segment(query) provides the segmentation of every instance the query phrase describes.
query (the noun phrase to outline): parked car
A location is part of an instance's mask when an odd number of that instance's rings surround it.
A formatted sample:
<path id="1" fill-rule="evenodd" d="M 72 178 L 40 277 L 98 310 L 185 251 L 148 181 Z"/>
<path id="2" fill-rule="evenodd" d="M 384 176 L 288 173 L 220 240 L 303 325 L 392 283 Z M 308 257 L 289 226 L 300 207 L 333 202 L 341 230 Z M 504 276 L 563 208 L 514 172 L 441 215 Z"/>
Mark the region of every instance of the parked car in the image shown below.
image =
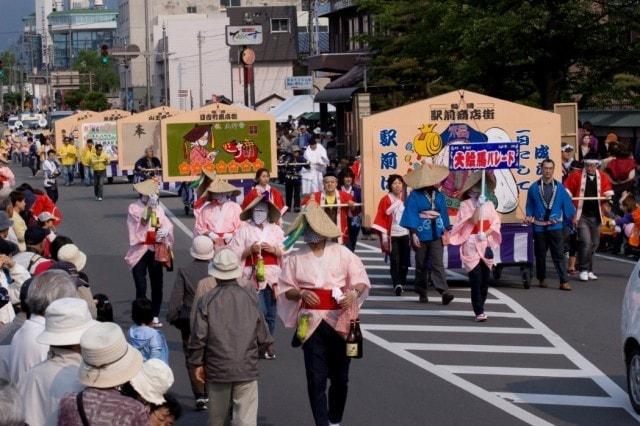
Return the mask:
<path id="1" fill-rule="evenodd" d="M 640 262 L 639 260 L 630 276 L 625 292 L 623 300 L 621 322 L 623 350 L 623 354 L 627 370 L 627 384 L 630 401 L 636 412 L 640 414 Z"/>
<path id="2" fill-rule="evenodd" d="M 9 129 L 15 131 L 21 129 L 23 126 L 23 124 L 18 116 L 10 116 L 7 121 L 7 125 Z"/>

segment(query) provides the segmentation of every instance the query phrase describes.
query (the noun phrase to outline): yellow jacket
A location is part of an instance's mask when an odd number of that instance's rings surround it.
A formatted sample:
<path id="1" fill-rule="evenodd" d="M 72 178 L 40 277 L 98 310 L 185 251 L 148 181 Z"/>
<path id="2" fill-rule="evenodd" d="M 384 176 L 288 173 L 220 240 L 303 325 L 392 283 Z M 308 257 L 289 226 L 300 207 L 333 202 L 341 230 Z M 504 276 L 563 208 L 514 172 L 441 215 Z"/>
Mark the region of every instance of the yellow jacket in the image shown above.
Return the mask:
<path id="1" fill-rule="evenodd" d="M 91 166 L 94 171 L 105 171 L 107 166 L 110 162 L 110 160 L 106 153 L 102 152 L 99 156 L 97 153 L 93 152 L 91 155 Z"/>
<path id="2" fill-rule="evenodd" d="M 91 160 L 92 156 L 95 152 L 95 148 L 90 148 L 92 149 L 85 148 L 82 153 L 81 159 L 82 165 L 90 167 L 91 165 Z"/>
<path id="3" fill-rule="evenodd" d="M 61 158 L 61 162 L 63 166 L 71 166 L 76 164 L 77 160 L 77 148 L 72 144 L 62 145 L 59 150 L 59 154 Z"/>

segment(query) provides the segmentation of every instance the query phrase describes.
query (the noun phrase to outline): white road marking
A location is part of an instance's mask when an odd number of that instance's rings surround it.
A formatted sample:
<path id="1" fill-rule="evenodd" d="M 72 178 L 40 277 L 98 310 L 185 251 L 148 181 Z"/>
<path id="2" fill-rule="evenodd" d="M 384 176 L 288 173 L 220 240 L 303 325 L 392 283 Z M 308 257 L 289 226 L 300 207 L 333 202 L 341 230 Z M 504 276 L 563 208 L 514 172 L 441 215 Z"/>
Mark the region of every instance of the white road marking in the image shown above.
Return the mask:
<path id="1" fill-rule="evenodd" d="M 159 205 L 163 208 L 165 213 L 174 224 L 175 225 L 185 233 L 190 239 L 194 239 L 194 235 L 193 233 L 181 220 L 176 217 L 174 213 L 161 202 L 160 201 Z"/>
<path id="2" fill-rule="evenodd" d="M 474 326 L 446 326 L 424 325 L 385 324 L 373 324 L 368 323 L 361 324 L 361 328 L 370 331 L 394 331 L 417 332 L 432 332 L 455 333 L 468 333 L 481 334 L 485 333 L 492 334 L 507 334 L 530 335 L 536 335 L 540 333 L 533 328 L 511 327 L 496 327 Z"/>
<path id="3" fill-rule="evenodd" d="M 403 316 L 457 316 L 471 318 L 475 316 L 472 311 L 450 310 L 443 310 L 403 309 L 360 309 L 360 315 L 380 315 Z M 498 312 L 486 311 L 486 315 L 490 318 L 519 318 L 519 315 L 515 313 L 505 312 Z"/>
<path id="4" fill-rule="evenodd" d="M 417 296 L 367 296 L 367 302 L 373 302 L 371 301 L 382 302 L 391 302 L 400 301 L 417 302 Z M 457 297 L 450 303 L 471 303 L 471 298 L 461 298 Z M 488 304 L 505 304 L 497 299 L 487 299 L 485 303 Z M 381 287 L 383 287 L 388 289 L 391 288 L 388 284 Z"/>
<path id="5" fill-rule="evenodd" d="M 571 378 L 581 378 L 590 377 L 590 372 L 579 369 L 553 369 L 539 368 L 517 367 L 492 367 L 478 366 L 456 365 L 437 365 L 437 367 L 446 369 L 446 370 L 456 374 L 481 375 L 504 376 L 542 377 Z"/>
<path id="6" fill-rule="evenodd" d="M 394 346 L 404 350 L 415 351 L 441 351 L 462 352 L 485 353 L 500 353 L 523 354 L 561 354 L 560 350 L 554 347 L 534 346 L 521 346 L 499 345 L 479 345 L 457 344 L 442 344 L 408 343 L 394 343 Z"/>
<path id="7" fill-rule="evenodd" d="M 596 253 L 595 256 L 608 260 L 613 261 L 635 265 L 637 264 L 637 261 L 630 260 L 602 254 Z"/>
<path id="8" fill-rule="evenodd" d="M 519 393 L 495 392 L 495 395 L 515 403 L 528 404 L 553 405 L 572 406 L 594 407 L 613 408 L 619 408 L 619 403 L 610 397 L 599 397 L 591 396 L 569 395 L 543 394 Z"/>

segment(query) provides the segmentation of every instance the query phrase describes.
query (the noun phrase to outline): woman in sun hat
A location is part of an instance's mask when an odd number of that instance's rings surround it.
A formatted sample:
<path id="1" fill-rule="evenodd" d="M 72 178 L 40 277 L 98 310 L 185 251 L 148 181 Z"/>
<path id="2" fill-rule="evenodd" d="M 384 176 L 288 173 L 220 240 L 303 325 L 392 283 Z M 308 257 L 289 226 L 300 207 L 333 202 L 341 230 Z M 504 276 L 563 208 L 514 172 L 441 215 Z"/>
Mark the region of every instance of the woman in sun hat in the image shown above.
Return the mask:
<path id="1" fill-rule="evenodd" d="M 493 263 L 493 252 L 501 243 L 500 224 L 500 218 L 496 211 L 493 203 L 485 201 L 481 196 L 481 186 L 482 172 L 475 172 L 469 176 L 459 193 L 462 201 L 459 208 L 456 222 L 450 233 L 450 243 L 454 245 L 460 245 L 460 255 L 464 268 L 468 272 L 471 289 L 471 298 L 476 321 L 486 321 L 487 317 L 484 312 L 484 306 L 487 296 L 490 273 Z M 487 178 L 489 192 L 494 189 L 494 182 Z"/>
<path id="2" fill-rule="evenodd" d="M 160 360 L 153 359 L 145 361 L 140 372 L 127 384 L 123 386 L 122 393 L 138 400 L 149 407 L 150 414 L 149 419 L 149 426 L 173 424 L 180 415 L 180 408 L 176 414 L 171 406 L 178 402 L 172 397 L 166 394 L 174 382 L 174 376 L 170 367 Z"/>
<path id="3" fill-rule="evenodd" d="M 47 360 L 31 368 L 19 381 L 18 388 L 25 404 L 25 421 L 31 425 L 57 425 L 59 404 L 63 396 L 69 393 L 79 392 L 84 387 L 79 381 L 78 373 L 82 358 L 79 345 L 83 332 L 98 323 L 92 319 L 86 302 L 78 298 L 62 298 L 51 303 L 45 312 L 45 329 L 36 339 L 38 343 L 49 346 L 49 356 Z"/>
<path id="4" fill-rule="evenodd" d="M 277 314 L 276 301 L 276 287 L 280 270 L 280 263 L 284 250 L 283 242 L 284 238 L 283 230 L 277 224 L 281 216 L 280 210 L 269 198 L 267 192 L 259 196 L 257 192 L 250 195 L 247 206 L 239 216 L 246 224 L 238 230 L 229 246 L 238 256 L 244 265 L 243 272 L 243 278 L 253 284 L 258 293 L 258 301 L 260 309 L 265 317 L 270 333 L 274 334 Z M 268 348 L 267 359 L 274 359 L 273 348 Z"/>
<path id="5" fill-rule="evenodd" d="M 207 235 L 213 240 L 216 248 L 224 246 L 230 242 L 235 232 L 241 225 L 241 221 L 239 217 L 242 209 L 239 205 L 228 197 L 240 195 L 241 191 L 222 179 L 216 177 L 206 189 L 207 196 L 207 200 L 201 207 L 194 210 L 195 220 L 195 224 L 194 235 Z"/>
<path id="6" fill-rule="evenodd" d="M 149 414 L 144 404 L 119 392 L 120 387 L 135 377 L 142 368 L 143 358 L 139 351 L 128 344 L 120 327 L 114 323 L 100 323 L 86 330 L 80 340 L 82 359 L 79 371 L 79 382 L 87 388 L 78 393 L 69 394 L 61 400 L 58 424 L 68 426 L 79 426 L 104 423 L 106 418 L 113 425 L 147 425 Z"/>
<path id="7" fill-rule="evenodd" d="M 289 328 L 297 327 L 296 344 L 303 344 L 308 394 L 316 425 L 337 424 L 341 422 L 347 396 L 347 387 L 350 358 L 346 355 L 346 339 L 351 320 L 356 319 L 358 309 L 367 297 L 371 286 L 364 266 L 360 258 L 343 245 L 330 241 L 342 232 L 321 207 L 312 201 L 296 219 L 287 232 L 291 241 L 303 235 L 306 246 L 284 258 L 278 284 L 278 313 L 285 326 Z M 327 405 L 326 389 L 328 378 L 331 378 L 331 396 Z"/>
<path id="8" fill-rule="evenodd" d="M 158 183 L 151 179 L 134 185 L 134 189 L 139 193 L 139 199 L 129 205 L 127 223 L 129 234 L 129 249 L 126 255 L 125 260 L 132 272 L 136 288 L 136 299 L 145 298 L 147 290 L 147 274 L 148 272 L 151 285 L 151 298 L 153 309 L 153 326 L 158 327 L 162 325 L 158 318 L 163 296 L 163 264 L 156 259 L 156 252 L 160 245 L 172 246 L 174 241 L 173 232 L 173 225 L 166 215 L 163 208 L 159 203 L 159 190 Z"/>

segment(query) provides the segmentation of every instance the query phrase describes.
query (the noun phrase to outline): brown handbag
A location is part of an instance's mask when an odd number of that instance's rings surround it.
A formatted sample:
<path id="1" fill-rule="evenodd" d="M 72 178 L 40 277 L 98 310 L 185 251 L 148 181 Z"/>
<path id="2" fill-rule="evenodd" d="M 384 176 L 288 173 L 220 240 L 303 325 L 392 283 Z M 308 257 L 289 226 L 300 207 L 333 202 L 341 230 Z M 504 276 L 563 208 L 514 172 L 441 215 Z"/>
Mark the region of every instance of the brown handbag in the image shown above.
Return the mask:
<path id="1" fill-rule="evenodd" d="M 155 246 L 155 260 L 163 265 L 170 272 L 173 268 L 173 254 L 171 248 L 168 244 L 162 243 L 156 243 Z"/>

